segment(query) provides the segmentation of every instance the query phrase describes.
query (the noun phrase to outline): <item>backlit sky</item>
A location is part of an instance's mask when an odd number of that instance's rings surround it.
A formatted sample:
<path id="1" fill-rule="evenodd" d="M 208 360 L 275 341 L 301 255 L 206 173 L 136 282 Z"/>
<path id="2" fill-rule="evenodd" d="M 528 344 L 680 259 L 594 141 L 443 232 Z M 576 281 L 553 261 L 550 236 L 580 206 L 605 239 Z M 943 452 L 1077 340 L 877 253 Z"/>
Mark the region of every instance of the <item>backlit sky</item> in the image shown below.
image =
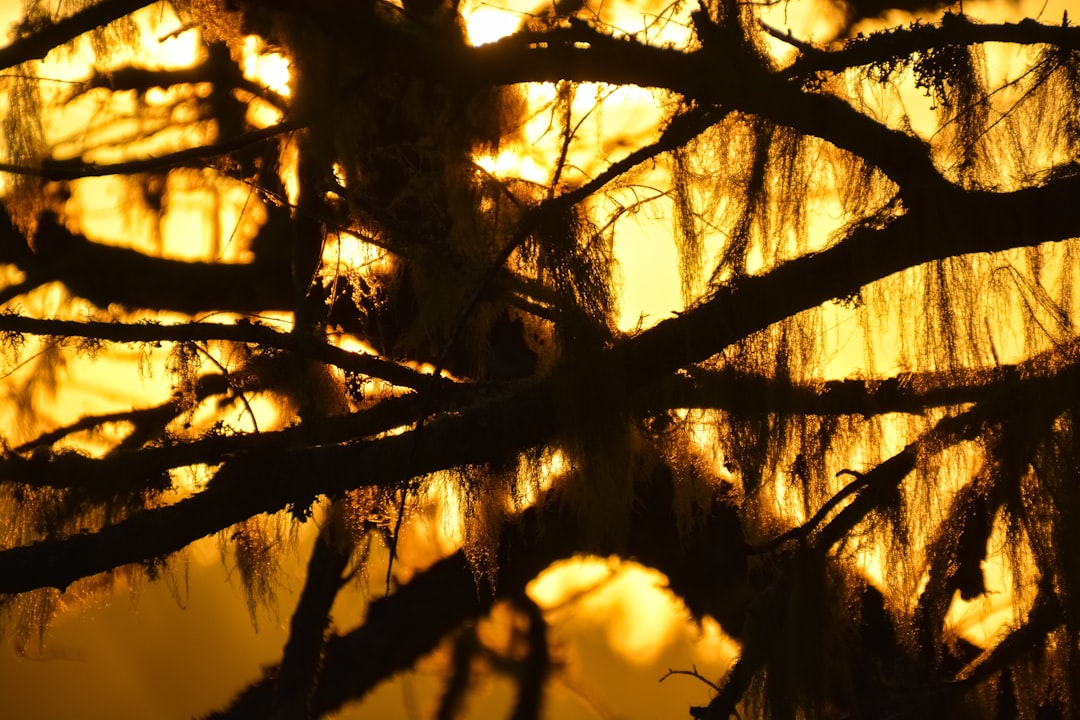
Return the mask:
<path id="1" fill-rule="evenodd" d="M 50 630 L 43 648 L 33 643 L 20 655 L 9 633 L 0 645 L 0 717 L 28 720 L 131 718 L 185 718 L 202 714 L 227 703 L 236 691 L 259 676 L 259 666 L 278 661 L 309 544 L 282 562 L 292 568 L 290 586 L 281 589 L 277 613 L 259 612 L 256 629 L 247 613 L 239 582 L 219 556 L 216 540 L 209 539 L 189 548 L 187 569 L 180 565 L 171 582 L 144 583 L 135 595 L 116 594 L 110 602 L 61 617 Z M 657 684 L 667 669 L 696 667 L 707 677 L 720 677 L 731 649 L 709 623 L 700 629 L 685 620 L 685 612 L 659 586 L 663 578 L 635 569 L 619 575 L 577 603 L 552 613 L 554 654 L 567 665 L 566 681 L 556 682 L 547 702 L 548 718 L 602 717 L 590 705 L 622 718 L 685 717 L 687 705 L 706 703 L 712 691 L 690 678 L 676 677 Z M 655 227 L 642 217 L 639 236 L 623 235 L 620 256 L 626 299 L 622 325 L 630 327 L 640 314 L 661 318 L 681 305 L 671 243 L 649 237 Z M 427 718 L 440 687 L 441 659 L 434 658 L 400 681 L 383 685 L 363 703 L 348 709 L 337 717 Z M 555 605 L 568 591 L 567 582 L 583 588 L 611 574 L 605 563 L 592 562 L 560 578 L 549 575 L 533 586 L 533 594 L 544 604 Z M 471 717 L 504 717 L 512 697 L 509 685 L 493 683 L 470 704 Z M 364 594 L 354 590 L 343 594 L 335 608 L 335 624 L 347 630 L 361 620 Z M 1006 9 L 995 19 L 1015 19 L 1027 14 L 1057 21 L 1064 7 L 1058 0 L 1044 4 L 1039 0 Z M 789 22 L 797 29 L 814 28 L 827 35 L 825 17 L 792 11 Z M 0 0 L 0 27 L 20 15 L 19 1 Z M 992 4 L 964 2 L 965 11 L 988 18 Z M 498 12 L 485 2 L 485 11 L 512 28 L 516 14 Z"/>

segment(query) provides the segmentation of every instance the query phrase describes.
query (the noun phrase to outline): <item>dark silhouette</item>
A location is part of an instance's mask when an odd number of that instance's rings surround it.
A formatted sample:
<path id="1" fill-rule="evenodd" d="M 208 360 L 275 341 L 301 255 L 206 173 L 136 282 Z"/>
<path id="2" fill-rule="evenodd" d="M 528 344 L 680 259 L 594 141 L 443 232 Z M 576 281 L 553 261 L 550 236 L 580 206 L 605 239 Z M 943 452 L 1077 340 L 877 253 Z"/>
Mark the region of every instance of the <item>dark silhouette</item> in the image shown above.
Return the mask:
<path id="1" fill-rule="evenodd" d="M 548 649 L 550 616 L 526 588 L 552 562 L 585 554 L 634 560 L 661 572 L 692 620 L 715 619 L 741 651 L 707 703 L 687 709 L 692 718 L 1076 718 L 1079 705 L 1078 598 L 1080 352 L 1074 325 L 1080 146 L 1080 33 L 1063 23 L 977 24 L 958 14 L 824 48 L 760 24 L 755 4 L 704 2 L 669 27 L 656 17 L 636 35 L 603 25 L 584 2 L 535 9 L 508 38 L 471 48 L 457 3 L 306 0 L 176 2 L 183 26 L 201 30 L 205 52 L 184 70 L 134 66 L 103 53 L 66 92 L 46 91 L 33 60 L 88 33 L 101 48 L 135 42 L 139 27 L 116 22 L 148 3 L 103 0 L 62 19 L 37 2 L 0 56 L 5 90 L 0 312 L 5 394 L 13 413 L 0 460 L 0 608 L 23 642 L 73 598 L 107 591 L 116 569 L 157 580 L 194 540 L 217 534 L 232 553 L 252 611 L 272 602 L 275 559 L 289 550 L 290 529 L 316 521 L 319 531 L 280 660 L 211 717 L 306 718 L 330 714 L 446 643 L 449 665 L 436 716 L 462 716 L 481 660 L 515 683 L 514 718 L 542 718 L 548 685 L 564 671 Z M 61 390 L 64 363 L 122 356 L 119 347 L 137 346 L 145 358 L 165 354 L 175 393 L 166 401 L 49 425 L 41 399 Z M 683 304 L 630 330 L 620 321 L 618 257 L 635 216 L 661 223 L 650 243 L 676 242 Z M 425 517 L 420 498 L 442 497 L 464 536 L 459 550 L 397 583 L 398 541 Z M 147 221 L 158 236 L 192 189 L 214 199 L 210 249 L 195 259 L 143 240 Z M 390 558 L 386 589 L 358 628 L 332 628 L 330 611 L 343 586 L 378 558 Z M 956 602 L 1007 596 L 1016 620 L 989 639 L 958 633 L 949 619 Z M 95 225 L 86 188 L 105 175 L 128 187 L 112 237 Z M 251 36 L 290 61 L 287 93 L 242 70 Z M 988 42 L 1028 48 L 1011 82 L 988 77 L 981 54 Z M 512 650 L 490 648 L 473 624 L 500 606 L 515 619 Z M 616 131 L 623 87 L 636 87 L 656 132 Z M 531 158 L 547 175 L 487 169 L 500 153 Z M 56 136 L 56 112 L 88 107 L 78 131 Z M 847 24 L 884 13 L 885 6 L 845 3 Z M 785 65 L 766 51 L 767 32 L 797 49 Z M 209 480 L 193 489 L 177 480 L 191 466 L 207 468 Z M 271 397 L 280 414 L 267 421 L 254 398 Z M 991 567 L 1008 567 L 1013 587 L 992 582 Z"/>

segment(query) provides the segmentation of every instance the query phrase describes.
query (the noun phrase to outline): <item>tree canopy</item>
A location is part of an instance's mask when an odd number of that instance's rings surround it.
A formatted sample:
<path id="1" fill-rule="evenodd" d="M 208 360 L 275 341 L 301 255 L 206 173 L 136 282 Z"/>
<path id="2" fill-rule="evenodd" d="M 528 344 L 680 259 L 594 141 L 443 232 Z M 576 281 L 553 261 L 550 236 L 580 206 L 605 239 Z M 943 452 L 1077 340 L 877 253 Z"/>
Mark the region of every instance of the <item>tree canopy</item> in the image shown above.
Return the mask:
<path id="1" fill-rule="evenodd" d="M 584 555 L 631 560 L 660 572 L 691 618 L 715 620 L 740 650 L 724 677 L 704 677 L 713 699 L 687 710 L 695 718 L 1074 718 L 1080 705 L 1080 495 L 1073 486 L 1080 463 L 1080 343 L 1074 325 L 1080 202 L 1080 30 L 1023 5 L 945 7 L 933 2 L 560 2 L 516 9 L 512 25 L 486 38 L 471 5 L 430 0 L 171 0 L 30 1 L 1 54 L 4 137 L 0 158 L 4 426 L 0 478 L 0 614 L 20 643 L 81 600 L 177 573 L 192 542 L 215 536 L 241 580 L 252 615 L 273 603 L 280 562 L 304 528 L 318 528 L 279 662 L 208 717 L 309 718 L 333 713 L 441 646 L 451 653 L 438 717 L 459 715 L 483 644 L 468 628 L 501 607 L 520 629 L 502 669 L 516 684 L 513 718 L 540 718 L 552 672 L 547 612 L 527 588 L 553 562 Z M 122 386 L 155 381 L 157 397 L 72 411 L 72 368 L 79 363 Z M 435 521 L 453 546 L 438 560 L 400 576 L 399 543 L 414 527 Z M 377 567 L 386 571 L 358 627 L 330 627 L 335 597 Z M 983 639 L 961 634 L 950 617 L 960 603 L 996 603 L 1010 618 Z M 673 248 L 671 271 L 658 261 L 644 278 L 630 267 L 658 249 Z M 147 51 L 186 46 L 173 62 Z M 646 310 L 633 296 L 661 292 Z"/>

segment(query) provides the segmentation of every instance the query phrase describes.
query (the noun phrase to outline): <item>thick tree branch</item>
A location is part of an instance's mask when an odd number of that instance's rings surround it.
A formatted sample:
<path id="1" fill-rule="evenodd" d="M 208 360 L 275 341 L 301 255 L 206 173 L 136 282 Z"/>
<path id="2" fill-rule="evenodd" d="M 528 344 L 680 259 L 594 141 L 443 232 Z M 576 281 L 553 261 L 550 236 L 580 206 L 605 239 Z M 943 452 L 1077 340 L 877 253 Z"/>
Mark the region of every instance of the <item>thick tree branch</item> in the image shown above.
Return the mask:
<path id="1" fill-rule="evenodd" d="M 887 63 L 898 60 L 907 60 L 925 52 L 949 46 L 964 46 L 994 42 L 1018 45 L 1046 45 L 1065 50 L 1080 51 L 1080 27 L 1041 24 L 1029 18 L 1017 23 L 983 24 L 975 23 L 963 15 L 947 14 L 940 25 L 916 24 L 906 28 L 899 28 L 849 41 L 841 50 L 816 49 L 806 53 L 780 72 L 784 78 L 807 78 L 821 72 L 840 72 L 855 67 Z"/>
<path id="2" fill-rule="evenodd" d="M 0 262 L 11 262 L 28 276 L 26 280 L 0 293 L 4 302 L 52 280 L 61 282 L 70 293 L 107 309 L 111 304 L 196 315 L 206 312 L 252 315 L 268 310 L 291 311 L 294 307 L 292 272 L 287 258 L 257 255 L 253 264 L 190 262 L 149 256 L 134 250 L 94 242 L 63 227 L 51 213 L 41 216 L 32 244 L 12 224 L 6 212 L 0 207 Z M 311 301 L 330 300 L 325 319 L 328 324 L 337 325 L 379 348 L 382 338 L 404 332 L 403 319 L 397 315 L 383 318 L 379 304 L 372 296 L 356 301 L 340 287 L 332 298 L 333 289 L 315 287 Z M 433 379 L 388 361 L 352 354 L 317 342 L 307 347 L 315 354 L 305 355 L 351 371 L 380 377 L 403 387 L 432 387 Z M 79 335 L 85 332 L 101 333 L 93 337 L 124 342 L 171 339 L 153 337 L 150 331 L 119 325 L 112 331 L 104 323 L 80 328 L 76 324 L 35 326 L 33 318 L 17 320 L 7 317 L 12 331 Z M 289 221 L 264 223 L 254 243 L 288 246 L 292 226 Z M 514 302 L 515 292 L 529 294 L 530 288 L 504 272 L 493 277 L 494 285 Z M 200 330 L 185 331 L 176 326 L 173 339 L 233 339 L 244 342 L 236 328 L 229 337 L 200 337 Z M 438 261 L 453 269 L 465 268 L 458 257 L 440 252 Z M 278 348 L 271 335 L 251 339 Z M 302 346 L 279 347 L 304 354 Z M 549 293 L 542 299 L 555 302 Z M 425 361 L 435 361 L 433 357 L 420 357 Z"/>
<path id="3" fill-rule="evenodd" d="M 360 699 L 381 681 L 412 665 L 462 622 L 484 616 L 498 597 L 521 597 L 528 582 L 552 562 L 583 552 L 605 556 L 615 553 L 658 569 L 669 577 L 671 590 L 692 606 L 713 615 L 731 632 L 737 635 L 747 610 L 746 570 L 741 561 L 740 531 L 734 511 L 720 500 L 705 510 L 704 520 L 691 531 L 680 532 L 674 504 L 672 478 L 663 464 L 639 486 L 626 547 L 589 546 L 571 510 L 554 498 L 544 498 L 503 530 L 499 546 L 495 591 L 478 579 L 461 551 L 431 566 L 394 594 L 373 603 L 364 624 L 352 632 L 328 640 L 323 668 L 313 704 L 313 713 L 323 716 L 348 701 Z M 240 694 L 229 709 L 209 716 L 217 720 L 266 718 L 272 692 L 272 680 L 261 680 Z"/>
<path id="4" fill-rule="evenodd" d="M 154 2 L 145 0 L 103 0 L 56 22 L 34 30 L 30 34 L 19 38 L 0 50 L 0 69 L 5 69 L 29 60 L 42 59 L 53 49 L 85 33 L 112 22 Z"/>
<path id="5" fill-rule="evenodd" d="M 637 412 L 645 414 L 677 408 L 711 408 L 739 412 L 772 412 L 814 415 L 851 414 L 871 415 L 889 412 L 921 412 L 930 407 L 976 402 L 994 393 L 1020 391 L 1023 378 L 1048 377 L 1075 361 L 1080 340 L 1041 355 L 1022 365 L 967 372 L 950 386 L 947 373 L 906 374 L 879 381 L 847 380 L 827 382 L 820 386 L 801 386 L 731 370 L 692 370 L 686 375 L 674 375 L 635 394 L 631 403 Z M 374 408 L 324 422 L 317 430 L 305 426 L 253 436 L 214 437 L 183 444 L 117 453 L 102 461 L 72 455 L 45 461 L 13 459 L 0 460 L 0 479 L 54 487 L 75 487 L 94 492 L 110 492 L 121 477 L 155 477 L 172 467 L 216 460 L 259 448 L 337 442 L 367 436 L 416 421 L 424 405 L 415 396 L 384 400 Z M 104 337 L 114 341 L 171 341 L 223 339 L 291 350 L 295 336 L 256 326 L 215 325 L 172 326 L 76 323 L 0 315 L 0 330 L 62 336 Z M 86 417 L 14 449 L 20 453 L 39 446 L 46 446 L 71 433 L 112 422 L 141 421 L 146 414 L 174 414 L 175 399 L 159 407 Z M 421 386 L 421 390 L 434 391 L 442 408 L 458 407 L 481 398 L 486 390 L 433 379 L 431 387 Z M 217 375 L 212 387 L 222 392 L 227 379 Z M 272 333 L 265 337 L 245 334 L 250 329 Z"/>
<path id="6" fill-rule="evenodd" d="M 899 185 L 909 200 L 918 200 L 937 188 L 948 185 L 933 165 L 927 144 L 915 137 L 890 129 L 862 114 L 837 97 L 804 91 L 779 75 L 765 70 L 757 61 L 732 55 L 721 48 L 687 52 L 644 45 L 631 40 L 616 39 L 593 30 L 554 31 L 539 38 L 532 35 L 515 35 L 498 42 L 460 52 L 458 62 L 442 63 L 452 77 L 464 77 L 479 83 L 552 82 L 560 80 L 592 81 L 670 89 L 696 101 L 761 116 L 804 134 L 818 137 L 865 159 Z"/>
<path id="7" fill-rule="evenodd" d="M 812 538 L 813 544 L 825 550 L 848 536 L 855 526 L 871 513 L 880 510 L 895 497 L 895 492 L 902 482 L 915 468 L 920 458 L 933 455 L 959 442 L 977 437 L 988 421 L 989 411 L 985 406 L 977 406 L 958 415 L 946 417 L 899 452 L 864 474 L 846 469 L 837 474 L 853 475 L 854 479 L 822 505 L 808 521 L 752 549 L 756 553 L 771 552 L 785 543 L 795 541 L 803 543 Z M 854 499 L 827 522 L 826 518 L 845 500 L 853 495 Z"/>
<path id="8" fill-rule="evenodd" d="M 588 378 L 577 377 L 567 368 L 544 380 L 520 384 L 464 413 L 439 418 L 417 432 L 347 445 L 268 452 L 227 463 L 206 491 L 173 506 L 151 510 L 94 534 L 13 549 L 0 553 L 0 592 L 19 592 L 45 585 L 63 587 L 75 579 L 127 563 L 177 551 L 190 542 L 259 513 L 292 507 L 307 508 L 319 494 L 333 496 L 351 488 L 373 484 L 389 487 L 413 477 L 459 465 L 507 461 L 522 450 L 551 441 L 560 427 L 564 410 L 555 400 L 561 387 L 574 387 L 583 406 L 607 407 L 644 386 L 705 359 L 747 335 L 832 298 L 843 297 L 874 280 L 924 262 L 967 252 L 994 251 L 1069 237 L 1080 225 L 1080 207 L 1074 202 L 1080 179 L 1070 177 L 1042 188 L 999 194 L 961 194 L 942 198 L 953 218 L 945 221 L 945 208 L 928 207 L 900 218 L 882 230 L 862 229 L 832 249 L 789 262 L 764 275 L 744 278 L 720 288 L 710 300 L 600 354 L 588 366 Z M 1035 226 L 1029 222 L 1032 217 L 1045 219 Z"/>
<path id="9" fill-rule="evenodd" d="M 625 372 L 626 389 L 636 389 L 678 370 L 703 361 L 735 341 L 783 319 L 835 298 L 842 298 L 868 284 L 902 270 L 936 260 L 969 253 L 994 252 L 1066 239 L 1080 234 L 1080 207 L 1074 199 L 1080 191 L 1080 177 L 1069 177 L 1039 187 L 1007 193 L 943 192 L 932 202 L 893 221 L 882 229 L 860 228 L 833 248 L 788 262 L 763 275 L 741 278 L 719 287 L 708 300 L 612 348 L 606 361 Z"/>
<path id="10" fill-rule="evenodd" d="M 463 552 L 459 551 L 416 576 L 392 596 L 372 603 L 366 623 L 349 633 L 330 637 L 326 643 L 321 672 L 312 706 L 314 715 L 321 717 L 351 699 L 358 699 L 384 679 L 413 665 L 417 659 L 435 648 L 439 641 L 466 620 L 481 617 L 491 609 L 494 599 L 488 585 L 478 585 Z M 263 720 L 268 717 L 272 704 L 276 669 L 272 668 L 267 671 L 267 678 L 254 683 L 239 693 L 227 709 L 206 716 L 206 720 Z M 538 573 L 551 561 L 558 559 L 558 552 L 545 557 L 537 551 L 526 557 L 522 554 L 514 558 L 516 562 L 529 561 L 529 568 Z M 510 579 L 500 577 L 498 588 L 507 590 Z M 517 580 L 519 590 L 527 580 Z"/>
<path id="11" fill-rule="evenodd" d="M 320 447 L 284 447 L 264 441 L 266 434 L 248 437 L 241 454 L 227 460 L 205 490 L 175 504 L 143 512 L 95 533 L 0 551 L 0 592 L 20 592 L 42 586 L 65 587 L 75 579 L 123 565 L 170 554 L 192 542 L 257 514 L 289 508 L 308 509 L 319 495 L 336 496 L 349 489 L 373 485 L 390 488 L 413 477 L 460 465 L 507 461 L 521 450 L 551 438 L 555 432 L 557 412 L 541 384 L 458 416 L 442 417 L 414 431 L 370 441 Z M 173 448 L 160 448 L 156 454 L 145 452 L 109 459 L 118 463 L 122 457 L 135 468 L 144 469 L 159 454 L 164 455 Z M 58 470 L 64 464 L 83 464 L 79 458 L 55 458 Z M 14 464 L 13 470 L 30 471 L 30 461 Z M 222 462 L 222 456 L 208 462 Z"/>
<path id="12" fill-rule="evenodd" d="M 453 640 L 453 648 L 451 652 L 451 667 L 445 679 L 437 710 L 434 715 L 435 720 L 457 720 L 461 714 L 469 692 L 472 688 L 473 668 L 473 660 L 481 647 L 475 625 L 468 622 L 458 629 Z"/>
<path id="13" fill-rule="evenodd" d="M 636 393 L 632 407 L 644 414 L 674 409 L 717 409 L 739 413 L 773 413 L 793 415 L 857 415 L 873 417 L 888 413 L 920 414 L 931 408 L 981 402 L 1019 391 L 1026 380 L 1050 380 L 1080 363 L 1080 340 L 1079 336 L 1016 364 L 944 371 L 906 372 L 884 379 L 851 379 L 796 383 L 784 378 L 771 378 L 728 367 L 717 369 L 693 367 L 645 387 Z"/>
<path id="14" fill-rule="evenodd" d="M 548 643 L 548 627 L 541 608 L 530 598 L 524 594 L 514 602 L 524 611 L 528 621 L 527 641 L 528 645 L 527 655 L 523 661 L 518 682 L 518 695 L 509 720 L 540 720 L 545 688 L 552 665 Z"/>
<path id="15" fill-rule="evenodd" d="M 961 671 L 948 689 L 961 691 L 984 682 L 995 674 L 1016 663 L 1025 656 L 1045 648 L 1046 636 L 1069 620 L 1053 590 L 1042 586 L 1025 621 L 1014 629 L 992 648 L 987 650 Z"/>
<path id="16" fill-rule="evenodd" d="M 134 250 L 95 243 L 66 229 L 50 213 L 41 217 L 32 244 L 14 227 L 6 210 L 0 210 L 0 262 L 13 263 L 27 275 L 27 282 L 35 286 L 51 281 L 60 281 L 71 293 L 105 308 L 114 303 L 128 307 L 170 310 L 190 314 L 218 311 L 244 314 L 277 309 L 288 309 L 290 282 L 288 264 L 264 262 L 241 264 L 189 262 L 150 257 Z"/>
<path id="17" fill-rule="evenodd" d="M 288 99 L 256 82 L 245 78 L 242 70 L 232 59 L 226 46 L 212 43 L 208 48 L 207 57 L 201 62 L 193 66 L 164 69 L 152 69 L 134 66 L 128 66 L 95 73 L 85 85 L 86 90 L 104 88 L 112 92 L 130 90 L 143 94 L 154 88 L 167 88 L 178 85 L 208 82 L 214 85 L 213 97 L 215 92 L 226 96 L 234 90 L 242 90 L 268 102 L 284 113 L 289 107 Z M 228 139 L 233 134 L 225 134 Z"/>

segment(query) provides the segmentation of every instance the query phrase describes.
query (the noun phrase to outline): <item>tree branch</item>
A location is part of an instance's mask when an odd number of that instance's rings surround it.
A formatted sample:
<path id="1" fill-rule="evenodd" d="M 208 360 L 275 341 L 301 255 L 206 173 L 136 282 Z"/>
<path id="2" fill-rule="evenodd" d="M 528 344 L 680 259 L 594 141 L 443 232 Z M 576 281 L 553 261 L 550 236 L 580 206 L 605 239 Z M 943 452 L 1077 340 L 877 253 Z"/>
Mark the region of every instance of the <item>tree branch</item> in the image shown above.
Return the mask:
<path id="1" fill-rule="evenodd" d="M 526 656 L 522 663 L 518 685 L 518 695 L 509 720 L 540 720 L 546 684 L 552 665 L 548 643 L 547 623 L 542 610 L 528 595 L 523 594 L 515 600 L 516 605 L 525 612 L 528 622 L 527 641 L 528 647 Z"/>
<path id="2" fill-rule="evenodd" d="M 418 394 L 384 398 L 373 406 L 345 416 L 326 418 L 281 430 L 250 434 L 212 435 L 185 443 L 165 444 L 133 450 L 119 450 L 99 459 L 70 453 L 26 459 L 18 456 L 0 457 L 0 482 L 19 483 L 32 487 L 74 488 L 92 494 L 106 495 L 130 487 L 145 486 L 148 478 L 158 478 L 169 469 L 197 464 L 217 465 L 231 458 L 277 452 L 283 449 L 326 445 L 373 436 L 415 423 L 421 413 L 435 410 L 452 411 L 461 407 L 466 399 L 439 394 L 435 400 Z M 477 400 L 484 395 L 478 391 L 471 398 Z"/>
<path id="3" fill-rule="evenodd" d="M 455 62 L 441 62 L 449 79 L 464 77 L 475 83 L 509 84 L 519 82 L 589 81 L 670 89 L 698 102 L 712 104 L 760 116 L 804 134 L 818 137 L 863 158 L 896 182 L 909 200 L 919 200 L 938 188 L 949 185 L 934 167 L 927 144 L 918 138 L 888 128 L 855 110 L 848 103 L 834 96 L 804 91 L 778 73 L 770 72 L 752 59 L 733 56 L 719 48 L 688 52 L 644 45 L 632 40 L 616 39 L 595 31 L 570 33 L 560 29 L 538 37 L 531 34 L 511 36 L 495 43 L 460 51 Z"/>
<path id="4" fill-rule="evenodd" d="M 1044 647 L 1047 635 L 1069 620 L 1053 590 L 1045 586 L 1040 589 L 1026 620 L 1011 631 L 992 648 L 988 649 L 961 671 L 947 689 L 961 692 L 986 680 L 1006 668 L 1015 664 L 1026 655 Z"/>
<path id="5" fill-rule="evenodd" d="M 35 30 L 30 34 L 19 38 L 0 50 L 0 69 L 5 69 L 29 60 L 42 59 L 53 49 L 85 33 L 114 21 L 144 7 L 154 4 L 152 0 L 102 0 L 63 19 Z"/>
<path id="6" fill-rule="evenodd" d="M 145 558 L 175 552 L 192 541 L 259 513 L 290 507 L 307 508 L 319 494 L 333 496 L 351 488 L 374 484 L 390 488 L 413 477 L 459 465 L 506 462 L 522 450 L 551 441 L 560 427 L 563 409 L 554 401 L 563 386 L 580 390 L 578 403 L 617 410 L 631 393 L 682 368 L 702 361 L 749 334 L 830 299 L 845 296 L 872 281 L 911 266 L 965 252 L 993 251 L 1072 236 L 1080 225 L 1080 208 L 1073 199 L 1080 190 L 1080 178 L 1066 178 L 1041 188 L 1000 194 L 966 193 L 940 198 L 954 218 L 945 221 L 945 208 L 926 207 L 898 219 L 883 229 L 860 229 L 834 248 L 788 262 L 765 275 L 742 278 L 718 289 L 710 300 L 596 355 L 594 362 L 584 361 L 589 379 L 578 377 L 580 367 L 559 370 L 546 379 L 519 384 L 459 414 L 437 418 L 420 431 L 346 445 L 271 451 L 227 462 L 206 491 L 172 506 L 151 510 L 94 534 L 11 549 L 0 553 L 0 592 L 20 592 L 40 586 L 64 587 L 74 579 Z M 1033 227 L 1021 219 L 1033 217 L 1045 219 Z"/>
<path id="7" fill-rule="evenodd" d="M 848 41 L 842 49 L 836 50 L 815 49 L 806 53 L 781 71 L 780 75 L 789 78 L 807 78 L 821 72 L 837 73 L 855 67 L 887 63 L 898 60 L 906 60 L 931 50 L 948 46 L 963 46 L 994 42 L 1022 45 L 1046 45 L 1065 50 L 1080 50 L 1080 27 L 1041 24 L 1029 18 L 1017 23 L 981 24 L 974 22 L 964 15 L 946 14 L 940 25 L 922 24 L 875 33 L 863 38 Z"/>
<path id="8" fill-rule="evenodd" d="M 883 228 L 857 228 L 843 241 L 826 250 L 789 261 L 762 275 L 740 278 L 717 288 L 708 300 L 613 347 L 606 361 L 624 373 L 625 388 L 632 391 L 682 368 L 704 361 L 730 344 L 772 324 L 830 300 L 842 298 L 868 284 L 902 270 L 952 256 L 981 252 L 994 252 L 1080 236 L 1080 206 L 1074 200 L 1080 192 L 1080 177 L 1068 177 L 1034 188 L 1005 193 L 960 191 L 943 193 L 929 203 L 898 218 Z"/>
<path id="9" fill-rule="evenodd" d="M 287 264 L 266 261 L 248 264 L 189 262 L 151 257 L 131 249 L 94 243 L 65 229 L 51 213 L 41 216 L 32 245 L 12 223 L 8 212 L 0 207 L 0 262 L 14 263 L 35 286 L 54 280 L 63 283 L 70 293 L 105 308 L 114 303 L 127 307 L 174 311 L 192 315 L 212 311 L 246 313 L 289 308 L 290 271 Z"/>
<path id="10" fill-rule="evenodd" d="M 306 720 L 311 717 L 311 701 L 315 691 L 326 631 L 329 624 L 331 607 L 344 581 L 343 576 L 352 554 L 353 542 L 336 506 L 331 506 L 317 539 L 309 561 L 303 589 L 290 623 L 290 632 L 275 679 L 274 700 L 269 718 L 273 720 Z"/>
<path id="11" fill-rule="evenodd" d="M 13 453 L 25 453 L 40 447 L 48 447 L 71 434 L 93 429 L 110 423 L 129 422 L 135 426 L 135 431 L 121 443 L 121 447 L 140 447 L 145 440 L 155 439 L 154 430 L 164 428 L 184 407 L 182 399 L 179 395 L 175 395 L 169 400 L 151 408 L 135 408 L 118 412 L 83 416 L 73 423 L 42 434 L 32 440 L 13 448 Z M 216 374 L 201 376 L 195 384 L 195 399 L 197 403 L 210 396 L 223 394 L 230 390 L 226 376 Z M 135 444 L 133 436 L 143 438 Z M 4 461 L 0 459 L 0 468 Z"/>
<path id="12" fill-rule="evenodd" d="M 1018 405 L 1033 405 L 1049 413 L 1067 403 L 1080 389 L 1080 367 L 1074 365 L 1053 376 L 1026 379 L 1019 387 L 1000 388 L 985 400 L 959 414 L 943 418 L 930 430 L 869 472 L 859 476 L 851 485 L 859 485 L 855 499 L 840 511 L 814 535 L 814 543 L 827 549 L 848 535 L 855 526 L 871 512 L 883 506 L 902 481 L 916 466 L 918 459 L 979 435 L 986 426 L 1004 416 L 1015 415 Z M 831 499 L 807 524 L 793 532 L 799 535 L 810 535 L 834 503 Z"/>
<path id="13" fill-rule="evenodd" d="M 1021 378 L 1016 364 L 955 372 L 900 373 L 893 377 L 876 380 L 850 379 L 794 384 L 789 379 L 752 374 L 733 368 L 692 368 L 646 387 L 635 395 L 633 405 L 640 413 L 660 412 L 673 409 L 716 409 L 739 413 L 770 413 L 825 416 L 852 415 L 871 417 L 886 413 L 920 414 L 931 408 L 975 402 L 1002 388 L 1016 387 Z M 1056 371 L 1061 365 L 1044 364 L 1039 366 Z M 1060 357 L 1058 352 L 1047 352 L 1042 357 Z M 1074 352 L 1080 341 L 1071 341 Z"/>
<path id="14" fill-rule="evenodd" d="M 418 372 L 406 366 L 371 355 L 351 352 L 308 335 L 280 332 L 268 326 L 243 321 L 233 324 L 195 322 L 182 324 L 128 323 L 105 321 L 69 321 L 0 313 L 0 332 L 59 337 L 79 337 L 119 343 L 132 343 L 227 341 L 292 352 L 299 356 L 317 360 L 347 371 L 385 380 L 396 386 L 431 391 L 437 388 L 453 394 L 454 381 Z"/>
<path id="15" fill-rule="evenodd" d="M 418 658 L 431 651 L 440 639 L 464 622 L 485 615 L 497 598 L 521 596 L 527 583 L 551 563 L 578 553 L 618 554 L 664 572 L 671 579 L 670 589 L 694 607 L 721 606 L 720 598 L 746 595 L 745 570 L 733 556 L 740 556 L 738 521 L 732 509 L 721 502 L 704 509 L 706 520 L 692 530 L 681 533 L 673 501 L 674 490 L 670 473 L 663 464 L 639 487 L 626 547 L 590 547 L 571 509 L 552 497 L 545 497 L 502 530 L 499 544 L 495 590 L 477 579 L 462 550 L 434 564 L 394 594 L 373 602 L 364 625 L 344 635 L 332 637 L 327 643 L 324 664 L 313 705 L 315 715 L 330 714 L 347 701 L 360 699 L 380 682 L 415 663 Z M 246 688 L 226 710 L 210 715 L 208 720 L 265 719 L 272 689 L 272 680 L 261 680 Z M 727 611 L 719 611 L 723 627 L 738 630 L 747 607 L 733 604 Z M 696 578 L 692 583 L 679 582 L 673 579 Z"/>
<path id="16" fill-rule="evenodd" d="M 78 158 L 43 161 L 40 167 L 30 167 L 0 162 L 0 172 L 39 177 L 53 181 L 73 180 L 83 178 L 161 171 L 176 167 L 196 165 L 202 167 L 206 159 L 230 153 L 303 127 L 302 123 L 292 120 L 286 120 L 276 125 L 246 132 L 214 142 L 161 155 L 106 164 L 98 164 Z"/>

